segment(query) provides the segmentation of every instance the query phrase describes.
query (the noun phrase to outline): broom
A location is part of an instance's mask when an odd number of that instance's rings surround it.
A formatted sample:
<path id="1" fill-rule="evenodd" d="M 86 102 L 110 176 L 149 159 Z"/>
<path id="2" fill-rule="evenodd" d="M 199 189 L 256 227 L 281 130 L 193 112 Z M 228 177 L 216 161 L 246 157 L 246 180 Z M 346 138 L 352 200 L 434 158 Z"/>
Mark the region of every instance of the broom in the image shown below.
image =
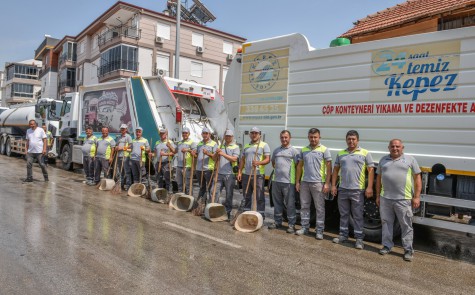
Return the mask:
<path id="1" fill-rule="evenodd" d="M 107 172 L 104 176 L 106 179 L 108 175 L 109 175 L 111 167 L 113 166 L 111 165 L 110 164 L 107 170 Z M 101 181 L 99 181 L 99 182 L 96 186 L 96 188 L 99 188 L 101 184 Z M 117 153 L 115 153 L 114 158 L 115 159 L 116 159 Z M 100 171 L 99 174 L 100 176 Z"/>
<path id="2" fill-rule="evenodd" d="M 247 184 L 246 189 L 243 200 L 242 200 L 240 205 L 236 213 L 230 222 L 230 223 L 233 227 L 238 217 L 243 211 L 243 209 L 245 201 L 245 196 L 247 195 L 249 187 L 251 180 L 251 176 L 255 175 L 256 175 L 256 171 L 257 167 L 255 166 L 253 166 L 253 168 L 251 172 L 251 175 L 249 175 L 248 183 Z M 257 160 L 257 156 L 258 150 L 260 143 L 260 139 L 259 139 L 254 156 L 254 161 Z M 255 192 L 256 188 L 254 185 L 254 190 Z M 255 176 L 253 177 L 256 178 Z"/>
<path id="3" fill-rule="evenodd" d="M 192 210 L 193 215 L 197 216 L 201 216 L 203 214 L 206 204 L 206 195 L 207 189 L 205 189 L 205 196 L 201 198 L 198 199 L 198 203 L 197 207 Z M 203 184 L 204 168 L 204 152 L 203 155 L 203 156 L 201 168 L 200 191 Z M 209 184 L 205 186 L 209 188 Z"/>
<path id="4" fill-rule="evenodd" d="M 123 169 L 125 160 L 125 156 L 123 156 L 120 170 L 120 176 L 114 186 L 111 191 L 112 194 L 120 194 L 122 190 L 121 191 L 122 182 L 121 184 Z"/>

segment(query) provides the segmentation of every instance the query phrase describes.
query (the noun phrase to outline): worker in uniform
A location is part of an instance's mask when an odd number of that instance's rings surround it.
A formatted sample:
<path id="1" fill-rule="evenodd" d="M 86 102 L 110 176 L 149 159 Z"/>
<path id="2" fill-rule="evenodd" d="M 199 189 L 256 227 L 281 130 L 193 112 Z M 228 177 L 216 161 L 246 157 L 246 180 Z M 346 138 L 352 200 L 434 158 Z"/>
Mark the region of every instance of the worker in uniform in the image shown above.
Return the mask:
<path id="1" fill-rule="evenodd" d="M 402 140 L 393 138 L 390 142 L 388 147 L 390 154 L 381 159 L 377 170 L 376 193 L 376 204 L 379 206 L 382 225 L 382 249 L 378 252 L 382 255 L 388 254 L 394 245 L 393 240 L 393 226 L 396 217 L 401 227 L 401 239 L 404 250 L 404 261 L 413 261 L 413 230 L 412 221 L 413 213 L 412 208 L 418 208 L 420 205 L 420 196 L 422 187 L 421 172 L 420 168 L 414 157 L 404 154 L 404 146 Z"/>
<path id="2" fill-rule="evenodd" d="M 219 169 L 217 183 L 217 191 L 219 196 L 221 192 L 224 187 L 226 195 L 225 200 L 223 204 L 225 207 L 227 214 L 229 220 L 232 209 L 233 201 L 233 195 L 236 178 L 235 175 L 238 169 L 237 163 L 240 153 L 239 146 L 234 143 L 234 134 L 232 130 L 226 130 L 225 134 L 224 143 L 221 144 L 216 151 L 215 155 L 215 159 L 219 158 Z M 217 202 L 219 202 L 219 197 Z"/>
<path id="3" fill-rule="evenodd" d="M 116 139 L 117 144 L 116 148 L 117 156 L 117 179 L 121 178 L 121 183 L 122 189 L 127 190 L 131 183 L 131 174 L 129 152 L 127 151 L 128 147 L 132 144 L 132 137 L 128 133 L 128 128 L 127 124 L 122 124 L 120 127 L 120 135 Z"/>
<path id="4" fill-rule="evenodd" d="M 135 131 L 135 137 L 132 141 L 132 144 L 125 150 L 130 152 L 130 164 L 132 175 L 132 183 L 141 183 L 143 178 L 145 177 L 147 172 L 145 168 L 146 156 L 150 150 L 150 146 L 148 140 L 142 136 L 143 131 L 143 127 L 137 127 Z"/>
<path id="5" fill-rule="evenodd" d="M 272 179 L 272 198 L 274 206 L 274 224 L 269 225 L 268 229 L 278 229 L 282 228 L 283 216 L 283 212 L 284 208 L 287 208 L 288 227 L 287 230 L 288 233 L 295 233 L 296 214 L 295 199 L 295 189 L 296 167 L 298 160 L 299 152 L 291 144 L 291 133 L 287 130 L 282 130 L 280 136 L 281 146 L 275 149 L 272 154 L 271 160 L 274 171 Z"/>
<path id="6" fill-rule="evenodd" d="M 47 152 L 45 157 L 43 157 L 44 162 L 47 167 L 48 164 L 48 156 L 49 151 L 51 151 L 53 145 L 54 139 L 51 131 L 47 130 L 47 128 L 46 124 L 42 124 L 42 128 L 44 131 L 47 137 Z"/>
<path id="7" fill-rule="evenodd" d="M 94 178 L 94 158 L 96 153 L 97 137 L 93 134 L 93 130 L 91 126 L 86 126 L 85 133 L 86 131 L 86 136 L 83 144 L 81 148 L 83 155 L 83 168 L 85 175 L 86 179 L 85 184 L 90 185 L 95 185 Z"/>
<path id="8" fill-rule="evenodd" d="M 244 191 L 249 181 L 250 181 L 248 192 L 244 194 L 244 206 L 243 211 L 251 211 L 253 190 L 256 190 L 257 202 L 257 210 L 265 219 L 265 200 L 264 191 L 265 171 L 265 167 L 270 161 L 270 148 L 268 144 L 261 140 L 261 132 L 258 127 L 252 127 L 249 134 L 250 136 L 250 142 L 244 146 L 241 156 L 239 167 L 238 176 L 237 174 L 238 181 L 242 181 L 242 184 Z M 256 187 L 254 187 L 253 173 L 255 168 L 256 174 Z M 257 150 L 257 155 L 255 158 L 256 152 Z"/>
<path id="9" fill-rule="evenodd" d="M 26 133 L 26 144 L 27 156 L 26 154 L 27 162 L 27 177 L 23 182 L 33 182 L 32 167 L 34 160 L 36 159 L 42 171 L 45 182 L 48 182 L 48 175 L 46 167 L 43 160 L 43 157 L 46 157 L 47 149 L 47 137 L 43 129 L 38 127 L 36 120 L 29 120 L 29 128 Z"/>
<path id="10" fill-rule="evenodd" d="M 100 181 L 101 172 L 103 172 L 105 178 L 111 178 L 110 171 L 110 165 L 112 164 L 115 148 L 116 143 L 114 139 L 109 135 L 109 131 L 108 127 L 102 127 L 101 131 L 102 133 L 102 137 L 98 138 L 96 144 L 96 151 L 94 163 L 94 170 L 95 176 L 94 183 L 89 183 L 92 185 L 98 184 Z"/>
<path id="11" fill-rule="evenodd" d="M 332 180 L 331 192 L 333 196 L 338 196 L 338 205 L 340 216 L 340 226 L 339 237 L 334 238 L 333 242 L 338 244 L 348 241 L 350 213 L 352 215 L 354 222 L 353 226 L 354 230 L 355 244 L 355 248 L 360 249 L 364 248 L 363 240 L 364 236 L 363 230 L 364 224 L 364 202 L 365 196 L 370 199 L 373 195 L 374 171 L 374 164 L 371 154 L 365 149 L 359 147 L 359 133 L 355 130 L 349 130 L 346 135 L 347 148 L 339 152 L 335 160 L 334 168 L 331 180 Z M 337 190 L 337 179 L 340 174 L 339 187 Z M 366 170 L 369 175 L 366 177 Z"/>
<path id="12" fill-rule="evenodd" d="M 211 135 L 209 129 L 205 127 L 202 130 L 202 136 L 203 140 L 198 143 L 196 150 L 192 150 L 192 154 L 196 159 L 196 179 L 199 181 L 200 187 L 197 200 L 201 200 L 205 202 L 209 199 L 209 203 L 211 200 L 211 185 L 207 186 L 211 182 L 211 178 L 215 165 L 215 163 L 213 158 L 217 148 L 217 143 L 211 139 Z"/>
<path id="13" fill-rule="evenodd" d="M 177 143 L 177 147 L 174 153 L 176 156 L 176 180 L 178 188 L 178 192 L 183 192 L 183 186 L 185 187 L 185 194 L 192 195 L 192 191 L 191 193 L 188 186 L 190 181 L 191 176 L 191 172 L 192 158 L 191 151 L 196 150 L 197 145 L 193 140 L 189 138 L 190 134 L 190 129 L 187 127 L 183 127 L 182 132 L 182 140 Z M 183 173 L 185 169 L 185 183 L 183 183 Z M 183 166 L 184 160 L 185 162 L 185 166 Z"/>
<path id="14" fill-rule="evenodd" d="M 160 139 L 156 142 L 152 152 L 148 155 L 151 157 L 155 157 L 157 161 L 155 166 L 155 170 L 157 173 L 157 183 L 159 188 L 165 188 L 169 193 L 173 193 L 173 189 L 171 181 L 170 172 L 170 165 L 173 156 L 175 152 L 175 147 L 174 142 L 168 139 L 168 130 L 164 128 L 160 128 L 159 131 Z"/>
<path id="15" fill-rule="evenodd" d="M 301 214 L 301 222 L 302 228 L 295 232 L 299 235 L 309 234 L 310 210 L 312 198 L 316 208 L 316 234 L 315 238 L 322 241 L 323 237 L 325 214 L 325 199 L 330 190 L 330 182 L 332 169 L 331 164 L 332 160 L 330 152 L 327 147 L 320 143 L 320 130 L 316 128 L 311 128 L 308 133 L 309 145 L 302 148 L 299 157 L 299 162 L 297 167 L 296 190 L 300 192 Z"/>

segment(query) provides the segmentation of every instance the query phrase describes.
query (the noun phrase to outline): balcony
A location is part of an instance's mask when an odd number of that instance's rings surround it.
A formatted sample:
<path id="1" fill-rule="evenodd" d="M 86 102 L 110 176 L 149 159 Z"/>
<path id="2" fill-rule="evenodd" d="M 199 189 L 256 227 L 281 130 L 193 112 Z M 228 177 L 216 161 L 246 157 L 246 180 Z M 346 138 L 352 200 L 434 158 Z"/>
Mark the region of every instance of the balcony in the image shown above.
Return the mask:
<path id="1" fill-rule="evenodd" d="M 108 47 L 125 42 L 134 42 L 140 38 L 140 31 L 136 27 L 128 26 L 118 26 L 110 29 L 98 36 L 98 44 L 101 51 Z"/>
<path id="2" fill-rule="evenodd" d="M 99 83 L 100 83 L 121 78 L 133 77 L 137 74 L 138 66 L 138 62 L 133 62 L 120 59 L 122 60 L 113 61 L 102 64 L 98 69 L 98 73 Z"/>
<path id="3" fill-rule="evenodd" d="M 76 58 L 69 58 L 66 56 L 60 56 L 58 63 L 59 64 L 59 68 L 74 68 L 76 65 Z"/>

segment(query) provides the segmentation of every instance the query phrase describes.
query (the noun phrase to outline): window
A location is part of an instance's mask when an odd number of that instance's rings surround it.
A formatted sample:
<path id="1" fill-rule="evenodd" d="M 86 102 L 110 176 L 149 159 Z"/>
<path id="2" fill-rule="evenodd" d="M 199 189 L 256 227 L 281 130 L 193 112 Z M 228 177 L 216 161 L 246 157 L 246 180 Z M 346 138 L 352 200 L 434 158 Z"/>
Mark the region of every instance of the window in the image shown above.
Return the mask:
<path id="1" fill-rule="evenodd" d="M 59 80 L 60 78 L 59 84 L 60 88 L 67 87 L 75 87 L 75 77 L 76 69 L 74 68 L 66 68 L 66 69 L 61 70 Z"/>
<path id="2" fill-rule="evenodd" d="M 233 44 L 231 42 L 223 41 L 223 53 L 228 54 L 233 54 Z"/>
<path id="3" fill-rule="evenodd" d="M 203 47 L 203 43 L 204 35 L 202 34 L 192 32 L 192 46 L 198 46 Z"/>
<path id="4" fill-rule="evenodd" d="M 30 79 L 37 79 L 38 77 L 38 69 L 36 66 L 24 65 L 11 65 L 7 70 L 7 81 L 13 79 L 13 78 Z"/>
<path id="5" fill-rule="evenodd" d="M 131 46 L 121 45 L 112 48 L 101 54 L 101 64 L 99 68 L 99 76 L 102 76 L 110 72 L 120 70 L 137 71 L 138 66 L 137 57 L 137 48 Z"/>
<path id="6" fill-rule="evenodd" d="M 165 71 L 164 75 L 167 76 L 169 76 L 169 56 L 161 54 L 158 54 L 157 57 L 157 70 L 161 70 L 160 69 Z"/>
<path id="7" fill-rule="evenodd" d="M 191 65 L 191 71 L 190 75 L 196 77 L 203 77 L 203 65 L 202 63 L 194 62 L 192 60 Z"/>
<path id="8" fill-rule="evenodd" d="M 25 84 L 13 83 L 15 84 L 12 84 L 11 92 L 11 96 L 14 97 L 14 96 L 18 97 L 22 97 L 33 98 L 33 85 Z"/>
<path id="9" fill-rule="evenodd" d="M 170 40 L 171 30 L 171 29 L 170 25 L 161 23 L 157 23 L 157 36 L 165 39 Z"/>
<path id="10" fill-rule="evenodd" d="M 59 58 L 59 62 L 60 64 L 64 62 L 65 61 L 70 61 L 75 62 L 76 60 L 77 53 L 76 52 L 77 44 L 73 42 L 67 42 L 63 44 L 63 48 L 61 54 Z"/>

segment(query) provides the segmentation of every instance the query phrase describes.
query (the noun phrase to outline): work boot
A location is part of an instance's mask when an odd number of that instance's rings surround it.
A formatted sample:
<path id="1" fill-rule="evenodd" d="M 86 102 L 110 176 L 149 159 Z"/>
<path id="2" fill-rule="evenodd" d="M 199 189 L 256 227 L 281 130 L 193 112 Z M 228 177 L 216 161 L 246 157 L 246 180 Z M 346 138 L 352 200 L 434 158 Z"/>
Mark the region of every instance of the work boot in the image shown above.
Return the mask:
<path id="1" fill-rule="evenodd" d="M 293 225 L 289 225 L 288 229 L 285 231 L 290 234 L 295 234 L 295 227 Z"/>
<path id="2" fill-rule="evenodd" d="M 356 239 L 355 248 L 358 249 L 362 250 L 364 248 L 364 244 L 362 239 Z"/>
<path id="3" fill-rule="evenodd" d="M 334 242 L 332 243 L 340 244 L 344 243 L 348 241 L 348 237 L 347 237 L 340 235 L 341 236 L 337 237 L 332 240 Z"/>
<path id="4" fill-rule="evenodd" d="M 308 228 L 304 228 L 304 227 L 300 229 L 295 232 L 295 234 L 300 236 L 303 235 L 307 235 L 309 233 L 309 229 Z"/>
<path id="5" fill-rule="evenodd" d="M 231 219 L 231 212 L 227 212 L 227 220 L 230 221 Z"/>
<path id="6" fill-rule="evenodd" d="M 403 258 L 406 261 L 411 262 L 413 259 L 413 252 L 409 250 L 405 250 Z"/>
<path id="7" fill-rule="evenodd" d="M 315 238 L 318 240 L 323 240 L 323 232 L 319 231 L 317 231 L 316 234 Z"/>
<path id="8" fill-rule="evenodd" d="M 379 254 L 381 255 L 385 255 L 391 252 L 391 249 L 387 248 L 389 247 L 384 246 L 381 250 L 380 248 Z"/>
<path id="9" fill-rule="evenodd" d="M 268 229 L 271 230 L 276 229 L 280 229 L 282 228 L 282 224 L 279 224 L 273 223 L 269 225 L 268 224 Z"/>
<path id="10" fill-rule="evenodd" d="M 49 181 L 48 175 L 45 175 L 44 177 L 44 181 L 47 182 Z"/>
<path id="11" fill-rule="evenodd" d="M 31 178 L 27 178 L 22 182 L 26 183 L 30 183 L 33 182 L 33 179 Z"/>

